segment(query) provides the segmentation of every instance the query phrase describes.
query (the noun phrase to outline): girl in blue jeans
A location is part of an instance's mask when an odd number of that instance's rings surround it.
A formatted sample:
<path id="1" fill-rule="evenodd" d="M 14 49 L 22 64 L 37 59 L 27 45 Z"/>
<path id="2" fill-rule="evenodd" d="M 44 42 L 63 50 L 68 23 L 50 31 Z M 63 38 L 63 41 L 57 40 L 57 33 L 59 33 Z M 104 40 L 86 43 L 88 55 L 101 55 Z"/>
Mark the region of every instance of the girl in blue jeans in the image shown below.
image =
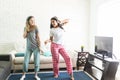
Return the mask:
<path id="1" fill-rule="evenodd" d="M 20 79 L 20 80 L 24 80 L 25 76 L 25 74 L 28 70 L 28 66 L 30 59 L 30 58 L 33 52 L 34 57 L 34 61 L 35 73 L 35 78 L 36 80 L 40 80 L 41 79 L 37 76 L 37 72 L 39 71 L 40 57 L 40 52 L 39 54 L 40 50 L 40 43 L 39 32 L 37 26 L 35 24 L 35 20 L 33 16 L 29 16 L 26 21 L 26 27 L 25 25 L 23 37 L 26 38 L 27 41 L 26 52 L 24 59 L 23 68 L 23 74 L 21 78 Z"/>

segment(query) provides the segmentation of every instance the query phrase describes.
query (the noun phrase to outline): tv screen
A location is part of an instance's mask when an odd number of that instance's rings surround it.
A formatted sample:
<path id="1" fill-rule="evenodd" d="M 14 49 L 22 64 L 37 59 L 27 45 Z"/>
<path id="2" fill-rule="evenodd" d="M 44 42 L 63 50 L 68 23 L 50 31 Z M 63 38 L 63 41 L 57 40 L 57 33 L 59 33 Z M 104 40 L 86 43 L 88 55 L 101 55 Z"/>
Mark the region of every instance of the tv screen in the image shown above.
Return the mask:
<path id="1" fill-rule="evenodd" d="M 111 57 L 112 57 L 113 47 L 113 37 L 109 37 L 99 36 L 95 36 L 95 52 L 102 54 L 104 53 L 106 56 Z"/>

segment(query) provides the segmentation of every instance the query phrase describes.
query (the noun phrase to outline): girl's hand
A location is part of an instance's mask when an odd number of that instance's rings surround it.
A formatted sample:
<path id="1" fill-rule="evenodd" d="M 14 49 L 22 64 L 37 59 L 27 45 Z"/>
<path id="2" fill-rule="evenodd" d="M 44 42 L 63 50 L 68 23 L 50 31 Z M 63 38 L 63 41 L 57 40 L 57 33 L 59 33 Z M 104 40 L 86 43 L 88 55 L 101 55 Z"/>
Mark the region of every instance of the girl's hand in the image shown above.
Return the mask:
<path id="1" fill-rule="evenodd" d="M 45 46 L 48 42 L 48 40 L 47 40 L 44 42 Z"/>
<path id="2" fill-rule="evenodd" d="M 69 19 L 65 19 L 61 21 L 64 25 L 65 24 L 69 22 Z"/>
<path id="3" fill-rule="evenodd" d="M 53 40 L 53 36 L 51 36 L 50 39 L 49 39 L 44 42 L 45 46 L 47 43 L 51 43 Z"/>
<path id="4" fill-rule="evenodd" d="M 52 42 L 50 40 L 46 40 L 44 43 L 45 45 L 50 42 Z"/>
<path id="5" fill-rule="evenodd" d="M 29 26 L 26 27 L 26 32 L 29 32 L 30 30 Z"/>
<path id="6" fill-rule="evenodd" d="M 44 43 L 46 46 L 47 42 L 47 41 L 45 41 Z"/>
<path id="7" fill-rule="evenodd" d="M 44 53 L 42 49 L 39 47 L 39 50 L 43 53 Z"/>

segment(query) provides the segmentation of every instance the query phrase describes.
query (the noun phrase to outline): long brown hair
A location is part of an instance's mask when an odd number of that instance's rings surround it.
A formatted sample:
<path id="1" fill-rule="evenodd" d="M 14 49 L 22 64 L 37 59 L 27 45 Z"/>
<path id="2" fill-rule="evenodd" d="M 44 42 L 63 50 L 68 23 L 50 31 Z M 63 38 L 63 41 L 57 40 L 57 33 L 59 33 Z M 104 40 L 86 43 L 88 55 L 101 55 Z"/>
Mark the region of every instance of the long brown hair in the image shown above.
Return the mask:
<path id="1" fill-rule="evenodd" d="M 31 31 L 36 28 L 36 25 L 35 25 L 31 27 L 30 23 L 29 22 L 31 18 L 34 18 L 34 16 L 28 16 L 26 20 L 26 25 L 27 31 Z"/>

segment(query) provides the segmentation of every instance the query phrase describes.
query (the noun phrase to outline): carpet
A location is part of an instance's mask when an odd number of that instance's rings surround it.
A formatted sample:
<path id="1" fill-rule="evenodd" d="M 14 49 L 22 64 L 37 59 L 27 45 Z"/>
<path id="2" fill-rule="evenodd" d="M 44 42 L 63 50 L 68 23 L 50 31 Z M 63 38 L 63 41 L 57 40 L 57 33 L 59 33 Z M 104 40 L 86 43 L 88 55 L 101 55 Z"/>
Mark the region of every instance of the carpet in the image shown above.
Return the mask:
<path id="1" fill-rule="evenodd" d="M 53 76 L 53 72 L 39 72 L 38 75 L 41 79 L 42 80 L 70 80 L 70 77 L 67 72 L 63 71 L 65 72 L 60 72 L 59 77 L 58 78 L 54 78 Z M 74 71 L 74 80 L 92 80 L 92 78 L 91 78 L 83 71 Z M 13 73 L 15 74 L 11 74 L 8 79 L 9 80 L 20 80 L 20 78 L 22 75 L 23 74 Z M 27 72 L 26 77 L 24 80 L 35 80 L 34 75 L 34 73 L 30 73 L 28 74 Z"/>

